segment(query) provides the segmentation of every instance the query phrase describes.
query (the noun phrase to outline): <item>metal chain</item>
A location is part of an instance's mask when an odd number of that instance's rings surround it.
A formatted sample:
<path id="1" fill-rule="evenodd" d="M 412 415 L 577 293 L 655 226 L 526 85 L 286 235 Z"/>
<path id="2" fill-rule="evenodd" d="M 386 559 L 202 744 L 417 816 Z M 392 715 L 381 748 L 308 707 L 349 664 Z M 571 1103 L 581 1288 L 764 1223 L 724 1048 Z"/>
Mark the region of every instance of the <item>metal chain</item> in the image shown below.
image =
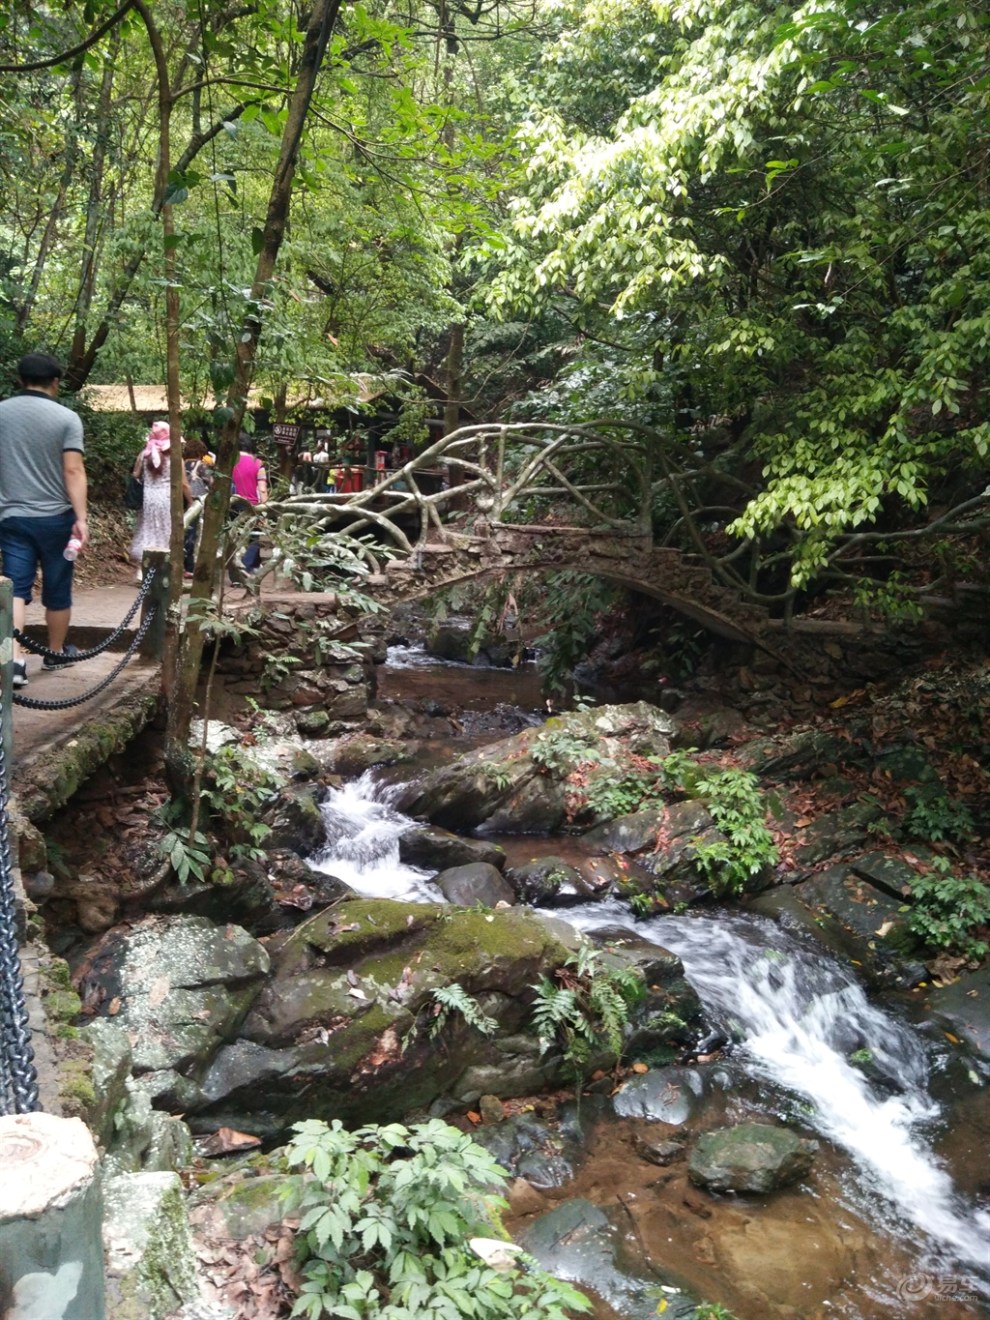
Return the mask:
<path id="1" fill-rule="evenodd" d="M 84 703 L 104 690 L 111 683 L 127 664 L 142 641 L 157 613 L 158 605 L 149 609 L 123 658 L 103 680 L 88 691 L 75 698 L 45 700 L 25 696 L 16 691 L 12 692 L 11 699 L 14 704 L 31 709 L 52 711 L 65 710 Z"/>
<path id="2" fill-rule="evenodd" d="M 7 772 L 2 736 L 0 736 L 0 1114 L 29 1113 L 40 1109 L 39 1091 L 21 971 L 16 927 L 13 876 L 9 845 Z"/>
<path id="3" fill-rule="evenodd" d="M 62 652 L 55 652 L 17 629 L 12 630 L 14 639 L 25 649 L 34 654 L 49 658 L 60 660 L 62 667 L 92 658 L 108 649 L 129 624 L 146 597 L 157 574 L 158 566 L 152 566 L 145 575 L 138 593 L 122 622 L 96 646 L 76 653 L 70 660 L 66 660 Z"/>

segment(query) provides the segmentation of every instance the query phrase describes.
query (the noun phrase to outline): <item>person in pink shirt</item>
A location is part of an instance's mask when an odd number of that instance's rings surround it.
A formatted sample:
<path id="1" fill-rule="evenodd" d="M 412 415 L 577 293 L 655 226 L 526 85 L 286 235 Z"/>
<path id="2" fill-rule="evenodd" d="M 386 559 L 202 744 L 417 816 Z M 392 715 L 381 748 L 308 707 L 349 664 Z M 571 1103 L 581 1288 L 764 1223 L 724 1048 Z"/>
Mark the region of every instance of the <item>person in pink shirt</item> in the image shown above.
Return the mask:
<path id="1" fill-rule="evenodd" d="M 267 502 L 268 496 L 268 483 L 267 472 L 263 462 L 256 456 L 254 438 L 243 432 L 239 437 L 240 453 L 231 473 L 232 493 L 230 508 L 233 515 Z M 255 572 L 261 563 L 259 533 L 253 533 L 241 565 L 246 572 Z"/>

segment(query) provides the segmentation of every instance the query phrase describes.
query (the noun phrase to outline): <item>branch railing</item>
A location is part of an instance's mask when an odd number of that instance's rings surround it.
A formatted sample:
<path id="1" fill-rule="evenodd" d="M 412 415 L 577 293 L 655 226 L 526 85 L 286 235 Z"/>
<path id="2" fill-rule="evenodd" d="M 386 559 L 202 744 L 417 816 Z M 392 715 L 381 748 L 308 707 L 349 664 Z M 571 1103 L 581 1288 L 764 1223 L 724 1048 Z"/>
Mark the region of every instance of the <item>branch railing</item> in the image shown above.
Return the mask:
<path id="1" fill-rule="evenodd" d="M 410 555 L 431 538 L 456 542 L 469 534 L 455 517 L 470 508 L 476 516 L 493 524 L 522 523 L 528 511 L 563 501 L 579 511 L 584 528 L 648 537 L 653 499 L 649 452 L 638 437 L 622 438 L 622 424 L 610 421 L 575 425 L 543 423 L 482 424 L 464 427 L 434 442 L 421 453 L 364 490 L 356 493 L 318 492 L 292 495 L 264 506 L 264 516 L 278 520 L 308 518 L 327 530 L 343 521 L 352 535 L 371 528 L 386 536 L 397 549 Z M 446 475 L 441 489 L 427 490 L 426 473 L 434 481 L 438 472 Z"/>

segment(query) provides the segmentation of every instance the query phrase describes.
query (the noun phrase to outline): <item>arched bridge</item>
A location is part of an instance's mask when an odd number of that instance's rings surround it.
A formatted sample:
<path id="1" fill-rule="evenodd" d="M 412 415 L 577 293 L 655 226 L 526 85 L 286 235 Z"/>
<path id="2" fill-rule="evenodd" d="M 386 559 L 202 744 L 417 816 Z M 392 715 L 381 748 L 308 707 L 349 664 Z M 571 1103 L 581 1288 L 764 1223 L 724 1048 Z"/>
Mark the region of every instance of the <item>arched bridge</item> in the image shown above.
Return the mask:
<path id="1" fill-rule="evenodd" d="M 266 507 L 265 517 L 282 525 L 284 543 L 302 524 L 313 542 L 336 546 L 338 561 L 345 542 L 370 571 L 360 587 L 385 604 L 419 598 L 465 579 L 498 573 L 574 570 L 591 574 L 660 600 L 718 635 L 763 646 L 769 622 L 765 609 L 748 601 L 697 541 L 697 554 L 653 543 L 654 511 L 661 507 L 665 520 L 693 530 L 688 497 L 655 432 L 634 424 L 609 421 L 576 426 L 541 424 L 482 425 L 463 428 L 440 440 L 403 467 L 383 474 L 377 484 L 355 494 L 300 494 Z"/>

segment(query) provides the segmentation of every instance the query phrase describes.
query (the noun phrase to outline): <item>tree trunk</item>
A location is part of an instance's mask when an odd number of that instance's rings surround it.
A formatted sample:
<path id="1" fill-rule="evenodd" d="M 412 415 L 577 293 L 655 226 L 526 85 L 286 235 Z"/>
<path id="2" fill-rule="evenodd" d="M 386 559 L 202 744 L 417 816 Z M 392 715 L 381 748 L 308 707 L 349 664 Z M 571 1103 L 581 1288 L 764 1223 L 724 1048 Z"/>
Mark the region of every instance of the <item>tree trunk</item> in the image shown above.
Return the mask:
<path id="1" fill-rule="evenodd" d="M 170 487 L 171 507 L 169 617 L 165 633 L 165 646 L 162 664 L 162 696 L 168 705 L 175 685 L 180 643 L 178 605 L 182 587 L 183 539 L 183 475 L 181 399 L 179 364 L 179 338 L 180 310 L 176 272 L 176 245 L 172 208 L 168 200 L 167 186 L 171 165 L 170 127 L 173 102 L 165 50 L 159 33 L 144 0 L 137 0 L 136 6 L 144 20 L 155 61 L 158 85 L 159 131 L 155 194 L 161 201 L 163 252 L 163 271 L 166 287 L 166 386 L 170 431 Z"/>
<path id="2" fill-rule="evenodd" d="M 446 400 L 444 412 L 444 435 L 450 434 L 460 426 L 461 407 L 463 351 L 464 347 L 464 323 L 458 322 L 450 325 L 450 340 L 446 361 Z"/>
<path id="3" fill-rule="evenodd" d="M 301 138 L 328 43 L 339 11 L 340 0 L 315 0 L 310 14 L 298 76 L 289 103 L 278 160 L 274 173 L 248 309 L 236 343 L 235 374 L 227 396 L 228 415 L 218 440 L 215 469 L 217 474 L 204 509 L 201 542 L 197 560 L 175 684 L 168 707 L 166 735 L 166 764 L 175 789 L 188 783 L 187 747 L 205 638 L 201 613 L 213 592 L 217 571 L 217 554 L 230 497 L 230 476 L 238 453 L 240 432 L 262 328 L 262 305 L 269 288 L 288 221 L 292 189 Z"/>

